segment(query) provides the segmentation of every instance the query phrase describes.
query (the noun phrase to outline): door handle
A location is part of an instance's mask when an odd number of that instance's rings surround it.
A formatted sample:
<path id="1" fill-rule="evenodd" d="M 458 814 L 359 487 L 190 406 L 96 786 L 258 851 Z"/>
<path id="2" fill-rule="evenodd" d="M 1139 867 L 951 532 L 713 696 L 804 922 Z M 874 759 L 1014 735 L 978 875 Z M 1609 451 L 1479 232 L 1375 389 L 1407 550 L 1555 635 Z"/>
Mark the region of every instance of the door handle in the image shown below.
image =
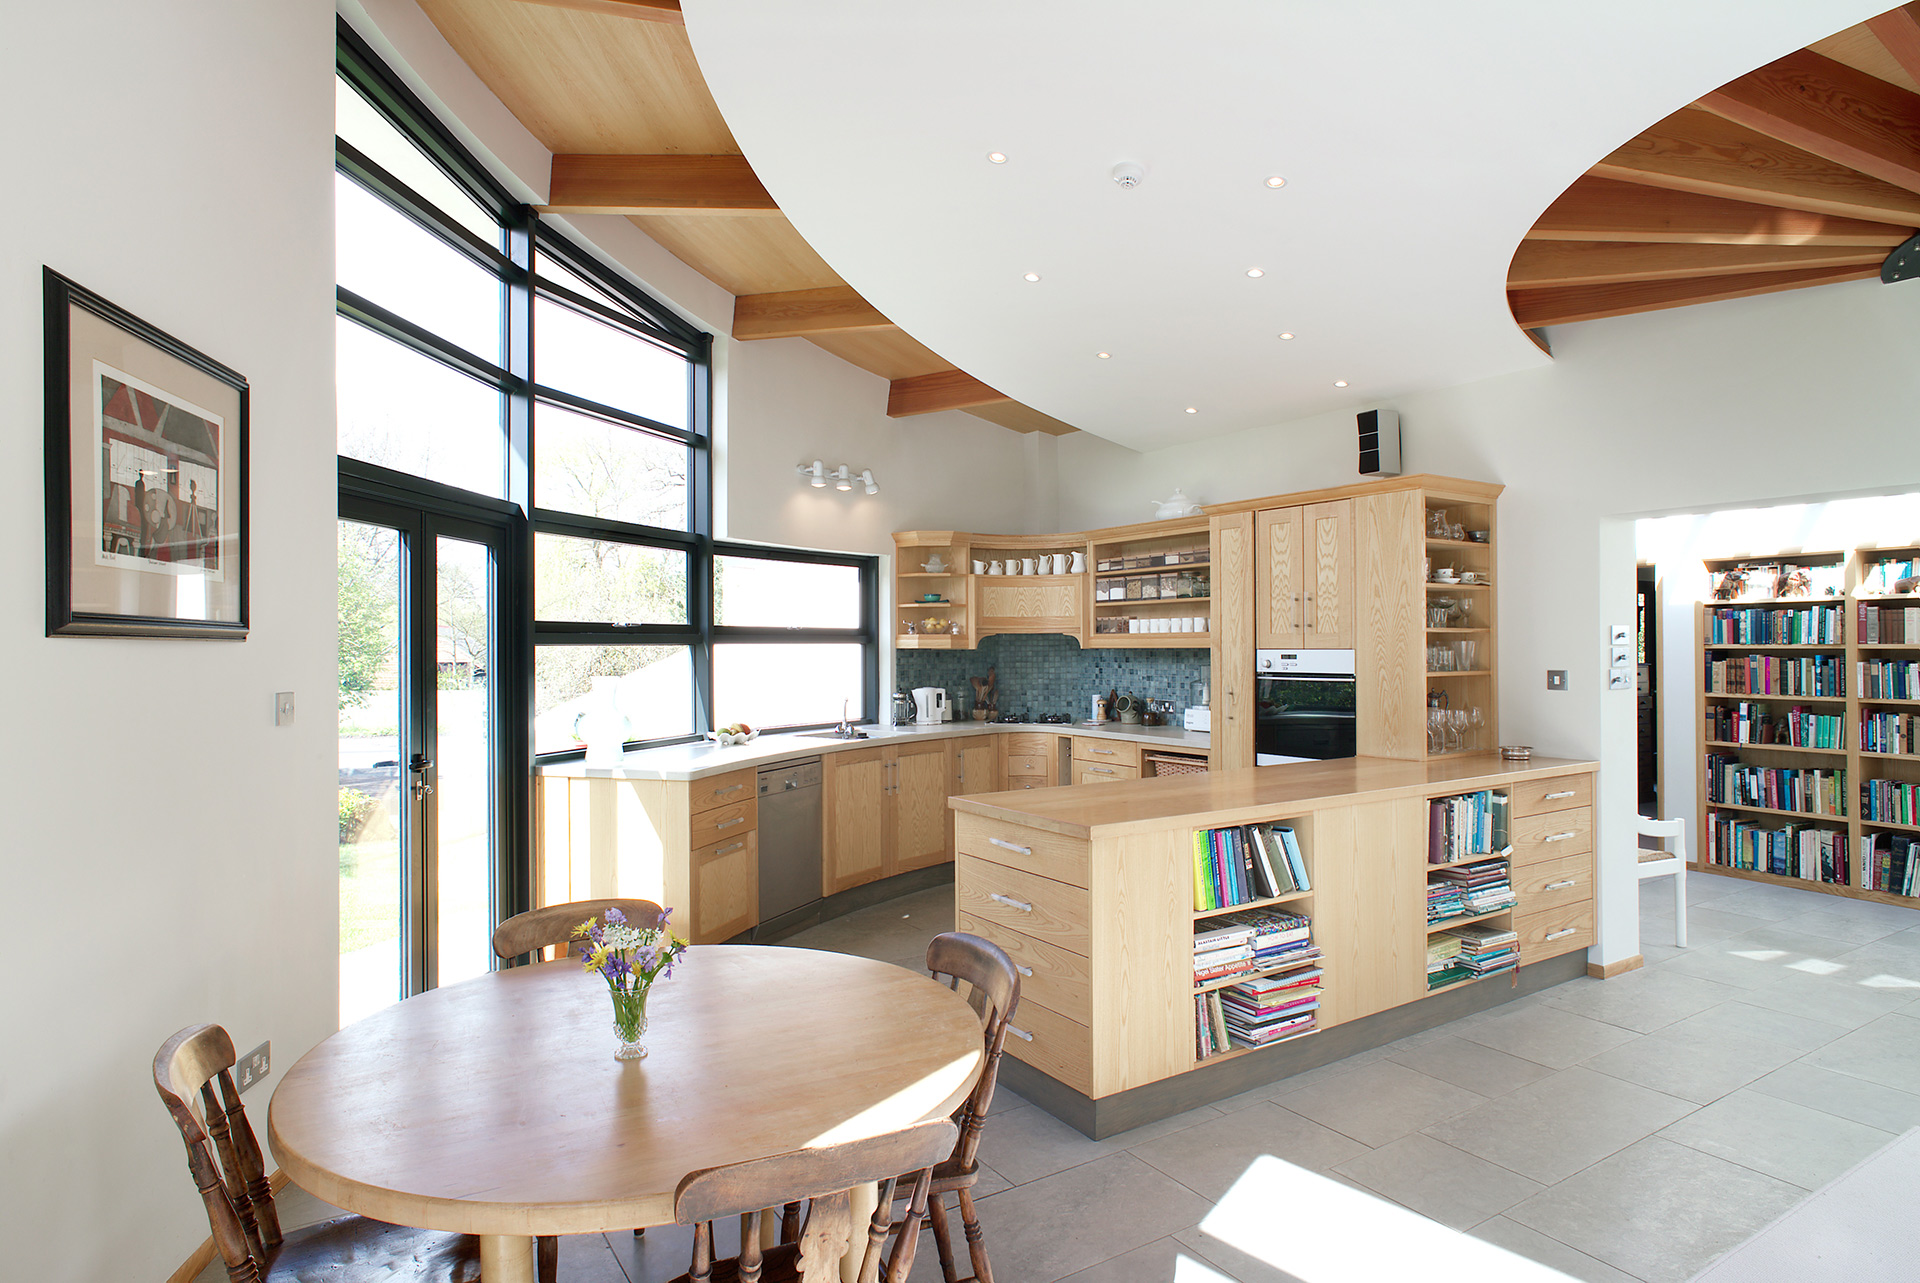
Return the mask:
<path id="1" fill-rule="evenodd" d="M 1290 626 L 1298 629 L 1301 625 L 1301 593 L 1292 593 L 1293 609 Z"/>
<path id="2" fill-rule="evenodd" d="M 434 767 L 434 763 L 422 754 L 415 754 L 409 762 L 408 769 L 414 778 L 409 787 L 412 796 L 415 801 L 423 800 L 434 792 L 434 786 L 427 777 Z"/>
<path id="3" fill-rule="evenodd" d="M 1314 594 L 1308 593 L 1305 598 L 1309 608 L 1309 613 L 1306 626 L 1309 630 L 1317 627 L 1317 609 L 1315 602 Z"/>

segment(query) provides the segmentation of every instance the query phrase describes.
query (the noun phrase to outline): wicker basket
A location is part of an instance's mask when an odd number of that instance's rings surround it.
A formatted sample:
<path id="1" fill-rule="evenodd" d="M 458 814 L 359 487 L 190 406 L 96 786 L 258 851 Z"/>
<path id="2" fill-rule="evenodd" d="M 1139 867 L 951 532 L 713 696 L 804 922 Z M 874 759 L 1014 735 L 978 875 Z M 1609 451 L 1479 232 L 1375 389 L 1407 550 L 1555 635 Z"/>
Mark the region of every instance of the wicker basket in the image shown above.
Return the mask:
<path id="1" fill-rule="evenodd" d="M 1208 767 L 1205 761 L 1186 757 L 1148 753 L 1143 756 L 1145 761 L 1153 766 L 1153 776 L 1163 776 L 1199 774 L 1208 772 Z"/>

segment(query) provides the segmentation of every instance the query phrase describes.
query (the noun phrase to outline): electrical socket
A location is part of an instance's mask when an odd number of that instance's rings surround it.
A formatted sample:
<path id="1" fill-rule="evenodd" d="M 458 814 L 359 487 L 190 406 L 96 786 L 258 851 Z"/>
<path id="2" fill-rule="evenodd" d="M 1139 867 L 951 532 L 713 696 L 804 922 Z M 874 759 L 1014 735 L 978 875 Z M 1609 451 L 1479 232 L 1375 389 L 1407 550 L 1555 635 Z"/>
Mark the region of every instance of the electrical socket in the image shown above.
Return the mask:
<path id="1" fill-rule="evenodd" d="M 1551 691 L 1563 691 L 1567 689 L 1567 670 L 1547 670 L 1547 688 Z"/>
<path id="2" fill-rule="evenodd" d="M 240 1058 L 236 1067 L 238 1089 L 243 1092 L 267 1076 L 270 1070 L 270 1040 L 263 1042 Z"/>

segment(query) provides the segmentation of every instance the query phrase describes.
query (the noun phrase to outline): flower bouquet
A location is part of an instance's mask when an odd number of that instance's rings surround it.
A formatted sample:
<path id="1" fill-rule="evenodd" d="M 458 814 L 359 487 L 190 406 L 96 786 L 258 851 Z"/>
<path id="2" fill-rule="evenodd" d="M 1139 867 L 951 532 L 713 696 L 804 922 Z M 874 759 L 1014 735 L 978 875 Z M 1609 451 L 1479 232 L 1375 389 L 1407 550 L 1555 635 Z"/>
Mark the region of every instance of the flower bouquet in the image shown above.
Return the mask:
<path id="1" fill-rule="evenodd" d="M 621 1044 L 615 1059 L 638 1060 L 648 1055 L 641 1041 L 647 1026 L 646 1004 L 651 985 L 662 975 L 671 976 L 673 965 L 688 948 L 688 942 L 666 929 L 671 909 L 663 909 L 656 927 L 635 928 L 618 907 L 609 907 L 599 919 L 590 918 L 573 929 L 572 937 L 582 942 L 584 970 L 599 973 L 608 983 L 614 1009 L 614 1026 Z"/>

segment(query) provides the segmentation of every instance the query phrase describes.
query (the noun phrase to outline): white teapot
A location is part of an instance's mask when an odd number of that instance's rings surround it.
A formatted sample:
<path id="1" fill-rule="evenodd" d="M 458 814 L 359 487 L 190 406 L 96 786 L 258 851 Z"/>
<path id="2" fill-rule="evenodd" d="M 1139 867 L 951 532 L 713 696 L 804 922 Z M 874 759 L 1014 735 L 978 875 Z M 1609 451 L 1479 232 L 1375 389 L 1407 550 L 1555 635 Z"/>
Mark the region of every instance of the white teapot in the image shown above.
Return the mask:
<path id="1" fill-rule="evenodd" d="M 1155 518 L 1160 519 L 1177 518 L 1197 514 L 1200 510 L 1200 505 L 1188 499 L 1178 487 L 1171 497 L 1164 501 L 1153 501 L 1156 505 Z"/>

